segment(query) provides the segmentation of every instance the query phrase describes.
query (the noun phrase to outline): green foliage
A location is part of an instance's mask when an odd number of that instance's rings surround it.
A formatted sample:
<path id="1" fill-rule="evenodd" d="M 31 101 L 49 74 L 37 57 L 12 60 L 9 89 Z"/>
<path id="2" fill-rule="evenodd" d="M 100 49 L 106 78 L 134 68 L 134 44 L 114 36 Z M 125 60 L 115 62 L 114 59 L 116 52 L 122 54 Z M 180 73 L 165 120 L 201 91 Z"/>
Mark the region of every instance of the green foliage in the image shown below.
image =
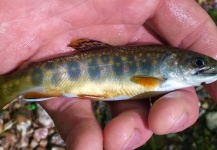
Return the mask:
<path id="1" fill-rule="evenodd" d="M 209 14 L 216 24 L 217 24 L 217 9 L 212 9 L 208 12 Z"/>

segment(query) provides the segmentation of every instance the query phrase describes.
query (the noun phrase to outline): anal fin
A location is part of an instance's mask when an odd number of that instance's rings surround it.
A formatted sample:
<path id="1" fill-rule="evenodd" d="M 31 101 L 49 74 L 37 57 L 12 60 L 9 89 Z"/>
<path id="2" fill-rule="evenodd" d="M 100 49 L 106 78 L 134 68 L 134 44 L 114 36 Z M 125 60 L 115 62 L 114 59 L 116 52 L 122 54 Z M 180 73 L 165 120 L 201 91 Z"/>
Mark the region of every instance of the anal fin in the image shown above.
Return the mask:
<path id="1" fill-rule="evenodd" d="M 93 100 L 101 100 L 106 98 L 104 96 L 96 95 L 80 94 L 82 95 L 78 95 L 78 97 L 82 99 Z"/>
<path id="2" fill-rule="evenodd" d="M 24 94 L 22 95 L 24 96 L 22 96 L 24 100 L 29 101 L 42 101 L 51 99 L 60 96 L 58 95 L 51 94 L 47 94 L 36 92 L 28 92 Z"/>

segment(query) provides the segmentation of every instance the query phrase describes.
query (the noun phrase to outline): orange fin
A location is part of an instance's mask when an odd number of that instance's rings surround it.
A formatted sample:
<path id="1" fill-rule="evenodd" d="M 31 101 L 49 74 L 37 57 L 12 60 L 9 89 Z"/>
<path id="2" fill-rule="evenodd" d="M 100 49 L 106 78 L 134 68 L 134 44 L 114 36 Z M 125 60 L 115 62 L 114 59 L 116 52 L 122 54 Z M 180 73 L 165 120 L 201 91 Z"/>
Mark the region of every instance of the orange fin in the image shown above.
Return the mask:
<path id="1" fill-rule="evenodd" d="M 27 92 L 29 93 L 25 93 L 23 96 L 24 99 L 42 99 L 44 98 L 57 97 L 61 95 L 47 94 L 36 92 Z"/>
<path id="2" fill-rule="evenodd" d="M 96 95 L 94 95 L 82 94 L 77 96 L 82 99 L 94 100 L 98 100 L 105 99 L 105 97 L 104 96 Z"/>
<path id="3" fill-rule="evenodd" d="M 88 39 L 83 38 L 85 39 L 80 39 L 72 41 L 69 45 L 68 43 L 68 46 L 74 48 L 76 50 L 84 51 L 89 50 L 101 48 L 106 47 L 112 46 L 111 45 L 104 43 L 103 43 L 99 41 Z"/>
<path id="4" fill-rule="evenodd" d="M 134 82 L 143 86 L 148 89 L 153 89 L 161 85 L 164 80 L 164 79 L 157 78 L 153 77 L 145 76 L 134 76 L 130 79 L 133 83 Z"/>

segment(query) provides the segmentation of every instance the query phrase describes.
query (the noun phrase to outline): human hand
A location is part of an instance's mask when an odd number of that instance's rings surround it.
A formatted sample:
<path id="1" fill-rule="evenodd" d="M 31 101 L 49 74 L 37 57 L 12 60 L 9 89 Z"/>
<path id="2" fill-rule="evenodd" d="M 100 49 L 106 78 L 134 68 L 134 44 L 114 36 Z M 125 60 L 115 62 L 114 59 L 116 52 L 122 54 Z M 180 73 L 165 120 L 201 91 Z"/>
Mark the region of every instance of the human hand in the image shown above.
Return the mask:
<path id="1" fill-rule="evenodd" d="M 85 38 L 95 39 L 113 45 L 124 45 L 129 43 L 144 44 L 163 43 L 162 39 L 171 45 L 182 48 L 190 49 L 210 56 L 216 58 L 216 54 L 217 32 L 216 27 L 207 14 L 197 5 L 195 1 L 183 0 L 184 1 L 169 0 L 165 1 L 161 0 L 138 0 L 134 1 L 122 0 L 118 0 L 102 1 L 98 0 L 80 1 L 55 0 L 51 1 L 7 0 L 0 1 L 0 60 L 2 60 L 0 66 L 0 74 L 5 73 L 20 65 L 24 61 L 36 61 L 61 55 L 72 51 L 67 46 L 72 39 Z M 153 132 L 157 134 L 166 134 L 181 131 L 193 124 L 196 120 L 198 116 L 198 98 L 193 88 L 188 88 L 169 93 L 157 100 L 150 109 L 147 100 L 141 101 L 132 101 L 110 102 L 110 107 L 114 118 L 107 125 L 104 130 L 101 129 L 96 120 L 92 109 L 91 102 L 77 99 L 70 99 L 58 98 L 40 103 L 52 117 L 61 135 L 65 141 L 68 149 L 104 149 L 133 149 L 145 143 L 151 136 Z M 214 91 L 215 83 L 207 87 L 214 100 L 217 100 L 217 96 Z M 155 32 L 150 31 L 144 23 L 148 24 Z"/>

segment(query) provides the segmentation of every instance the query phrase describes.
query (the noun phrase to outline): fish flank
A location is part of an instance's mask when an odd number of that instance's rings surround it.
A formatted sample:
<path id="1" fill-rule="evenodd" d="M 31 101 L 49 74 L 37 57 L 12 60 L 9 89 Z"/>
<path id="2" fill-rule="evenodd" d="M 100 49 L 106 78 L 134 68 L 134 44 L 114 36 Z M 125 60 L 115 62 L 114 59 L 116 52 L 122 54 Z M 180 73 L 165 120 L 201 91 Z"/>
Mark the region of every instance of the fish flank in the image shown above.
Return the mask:
<path id="1" fill-rule="evenodd" d="M 166 46 L 110 46 L 100 42 L 84 40 L 69 43 L 69 47 L 78 48 L 79 52 L 74 55 L 55 58 L 36 63 L 33 63 L 26 68 L 22 69 L 17 72 L 0 77 L 0 95 L 2 99 L 2 103 L 0 100 L 0 108 L 14 98 L 20 95 L 26 95 L 30 99 L 35 97 L 46 98 L 58 96 L 71 95 L 86 98 L 97 98 L 101 100 L 118 100 L 124 97 L 127 98 L 134 98 L 141 94 L 143 99 L 154 93 L 163 93 L 164 87 L 168 91 L 172 89 L 174 90 L 172 83 L 184 83 L 179 85 L 178 88 L 196 84 L 194 83 L 188 84 L 188 77 L 182 77 L 183 75 L 187 76 L 193 69 L 184 68 L 184 72 L 180 66 L 179 62 L 184 62 L 190 58 L 190 56 L 201 55 L 190 51 L 180 51 L 179 49 Z M 206 81 L 204 82 L 209 82 L 215 78 L 214 78 Z M 189 63 L 189 68 L 194 63 Z M 97 49 L 93 49 L 95 45 Z M 81 50 L 83 46 L 85 50 Z"/>

